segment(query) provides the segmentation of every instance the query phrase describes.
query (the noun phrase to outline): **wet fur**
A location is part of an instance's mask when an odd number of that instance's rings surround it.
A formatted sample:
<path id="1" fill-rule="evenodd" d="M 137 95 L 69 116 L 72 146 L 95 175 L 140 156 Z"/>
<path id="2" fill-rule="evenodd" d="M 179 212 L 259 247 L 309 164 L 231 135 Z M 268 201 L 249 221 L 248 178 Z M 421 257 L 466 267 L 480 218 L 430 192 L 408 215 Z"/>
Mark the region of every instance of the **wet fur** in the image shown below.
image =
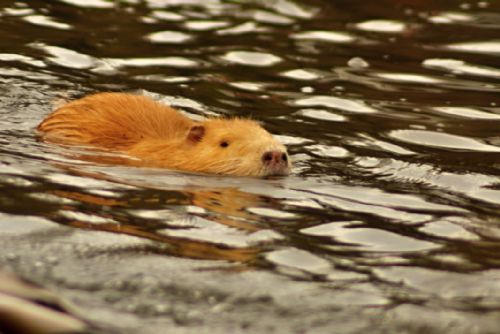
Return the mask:
<path id="1" fill-rule="evenodd" d="M 71 102 L 54 111 L 37 127 L 42 133 L 45 140 L 58 143 L 84 145 L 104 149 L 123 152 L 141 159 L 142 165 L 216 174 L 262 176 L 268 174 L 261 159 L 263 153 L 270 150 L 287 151 L 284 147 L 254 121 L 243 119 L 210 119 L 203 122 L 194 121 L 171 108 L 144 96 L 118 93 L 100 93 Z M 230 143 L 226 149 L 220 147 L 222 141 Z"/>

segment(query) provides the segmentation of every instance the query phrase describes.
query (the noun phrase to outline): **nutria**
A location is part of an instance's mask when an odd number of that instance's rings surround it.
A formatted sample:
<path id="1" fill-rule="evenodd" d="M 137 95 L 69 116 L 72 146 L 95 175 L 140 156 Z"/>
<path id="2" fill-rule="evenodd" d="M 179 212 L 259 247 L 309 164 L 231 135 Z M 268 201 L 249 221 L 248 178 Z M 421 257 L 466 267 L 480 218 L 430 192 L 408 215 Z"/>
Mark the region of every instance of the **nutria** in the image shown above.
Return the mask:
<path id="1" fill-rule="evenodd" d="M 231 118 L 216 118 L 203 121 L 194 121 L 171 108 L 144 96 L 121 93 L 99 93 L 70 102 L 57 109 L 44 119 L 38 127 L 42 134 L 44 140 L 64 144 L 71 144 L 89 146 L 96 148 L 125 153 L 140 160 L 140 165 L 204 173 L 245 176 L 287 175 L 290 170 L 290 164 L 286 148 L 255 122 L 247 119 Z"/>

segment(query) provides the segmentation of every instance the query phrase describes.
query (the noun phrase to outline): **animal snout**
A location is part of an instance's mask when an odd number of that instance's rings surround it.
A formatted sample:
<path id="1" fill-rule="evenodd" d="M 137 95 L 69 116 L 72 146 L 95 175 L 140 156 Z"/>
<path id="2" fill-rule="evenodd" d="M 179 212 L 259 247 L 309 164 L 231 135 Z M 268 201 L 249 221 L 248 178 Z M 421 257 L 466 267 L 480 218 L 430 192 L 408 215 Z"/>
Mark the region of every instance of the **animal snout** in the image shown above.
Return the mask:
<path id="1" fill-rule="evenodd" d="M 283 164 L 287 165 L 288 161 L 288 157 L 286 153 L 281 151 L 278 151 L 274 150 L 276 151 L 271 151 L 265 152 L 262 156 L 262 160 L 265 165 L 278 164 Z"/>

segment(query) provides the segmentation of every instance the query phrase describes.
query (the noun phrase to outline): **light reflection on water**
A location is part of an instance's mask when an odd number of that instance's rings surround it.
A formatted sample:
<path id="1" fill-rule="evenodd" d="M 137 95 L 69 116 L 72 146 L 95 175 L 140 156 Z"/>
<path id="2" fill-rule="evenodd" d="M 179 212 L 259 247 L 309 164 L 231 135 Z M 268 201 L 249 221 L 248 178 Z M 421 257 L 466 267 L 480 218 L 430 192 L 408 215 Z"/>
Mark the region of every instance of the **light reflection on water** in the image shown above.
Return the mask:
<path id="1" fill-rule="evenodd" d="M 0 12 L 0 30 L 11 31 L 0 44 L 0 236 L 24 235 L 66 227 L 90 233 L 85 237 L 68 236 L 67 242 L 85 243 L 103 249 L 121 244 L 148 245 L 165 256 L 229 261 L 310 282 L 342 283 L 349 288 L 364 284 L 357 294 L 348 289 L 338 297 L 341 304 L 374 305 L 412 305 L 416 299 L 426 312 L 482 309 L 498 312 L 496 278 L 498 274 L 500 141 L 498 136 L 499 102 L 498 42 L 500 7 L 492 2 L 480 2 L 467 9 L 459 1 L 446 1 L 439 5 L 423 0 L 429 9 L 408 0 L 400 4 L 387 0 L 382 7 L 358 1 L 338 2 L 315 1 L 308 5 L 290 1 L 261 2 L 207 1 L 90 1 L 66 0 L 51 4 L 7 3 Z M 259 179 L 192 175 L 167 171 L 121 167 L 107 164 L 121 157 L 110 154 L 91 162 L 77 158 L 87 153 L 84 148 L 56 147 L 38 142 L 33 129 L 59 100 L 103 90 L 141 91 L 182 109 L 192 117 L 227 115 L 251 117 L 259 121 L 288 146 L 295 164 L 294 175 L 287 178 Z M 402 308 L 393 313 L 402 319 L 413 311 Z M 367 19 L 367 10 L 377 14 L 381 19 Z"/>

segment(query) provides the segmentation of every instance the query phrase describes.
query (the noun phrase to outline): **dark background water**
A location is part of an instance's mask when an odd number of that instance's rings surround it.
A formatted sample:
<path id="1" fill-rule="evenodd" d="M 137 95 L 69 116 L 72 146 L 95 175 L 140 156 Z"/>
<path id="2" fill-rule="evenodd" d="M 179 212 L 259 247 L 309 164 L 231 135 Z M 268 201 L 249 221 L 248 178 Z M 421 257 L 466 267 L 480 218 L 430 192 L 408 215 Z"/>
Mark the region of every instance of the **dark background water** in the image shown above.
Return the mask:
<path id="1" fill-rule="evenodd" d="M 500 3 L 496 1 L 288 1 L 154 0 L 104 1 L 0 1 L 0 235 L 2 267 L 51 289 L 80 308 L 81 317 L 103 328 L 120 332 L 206 332 L 409 333 L 495 333 L 500 325 L 500 176 L 500 82 Z M 195 116 L 235 115 L 255 118 L 287 145 L 295 164 L 293 176 L 270 180 L 192 175 L 152 169 L 138 169 L 85 162 L 75 157 L 83 150 L 39 143 L 34 128 L 59 101 L 98 91 L 130 91 L 150 95 Z"/>

